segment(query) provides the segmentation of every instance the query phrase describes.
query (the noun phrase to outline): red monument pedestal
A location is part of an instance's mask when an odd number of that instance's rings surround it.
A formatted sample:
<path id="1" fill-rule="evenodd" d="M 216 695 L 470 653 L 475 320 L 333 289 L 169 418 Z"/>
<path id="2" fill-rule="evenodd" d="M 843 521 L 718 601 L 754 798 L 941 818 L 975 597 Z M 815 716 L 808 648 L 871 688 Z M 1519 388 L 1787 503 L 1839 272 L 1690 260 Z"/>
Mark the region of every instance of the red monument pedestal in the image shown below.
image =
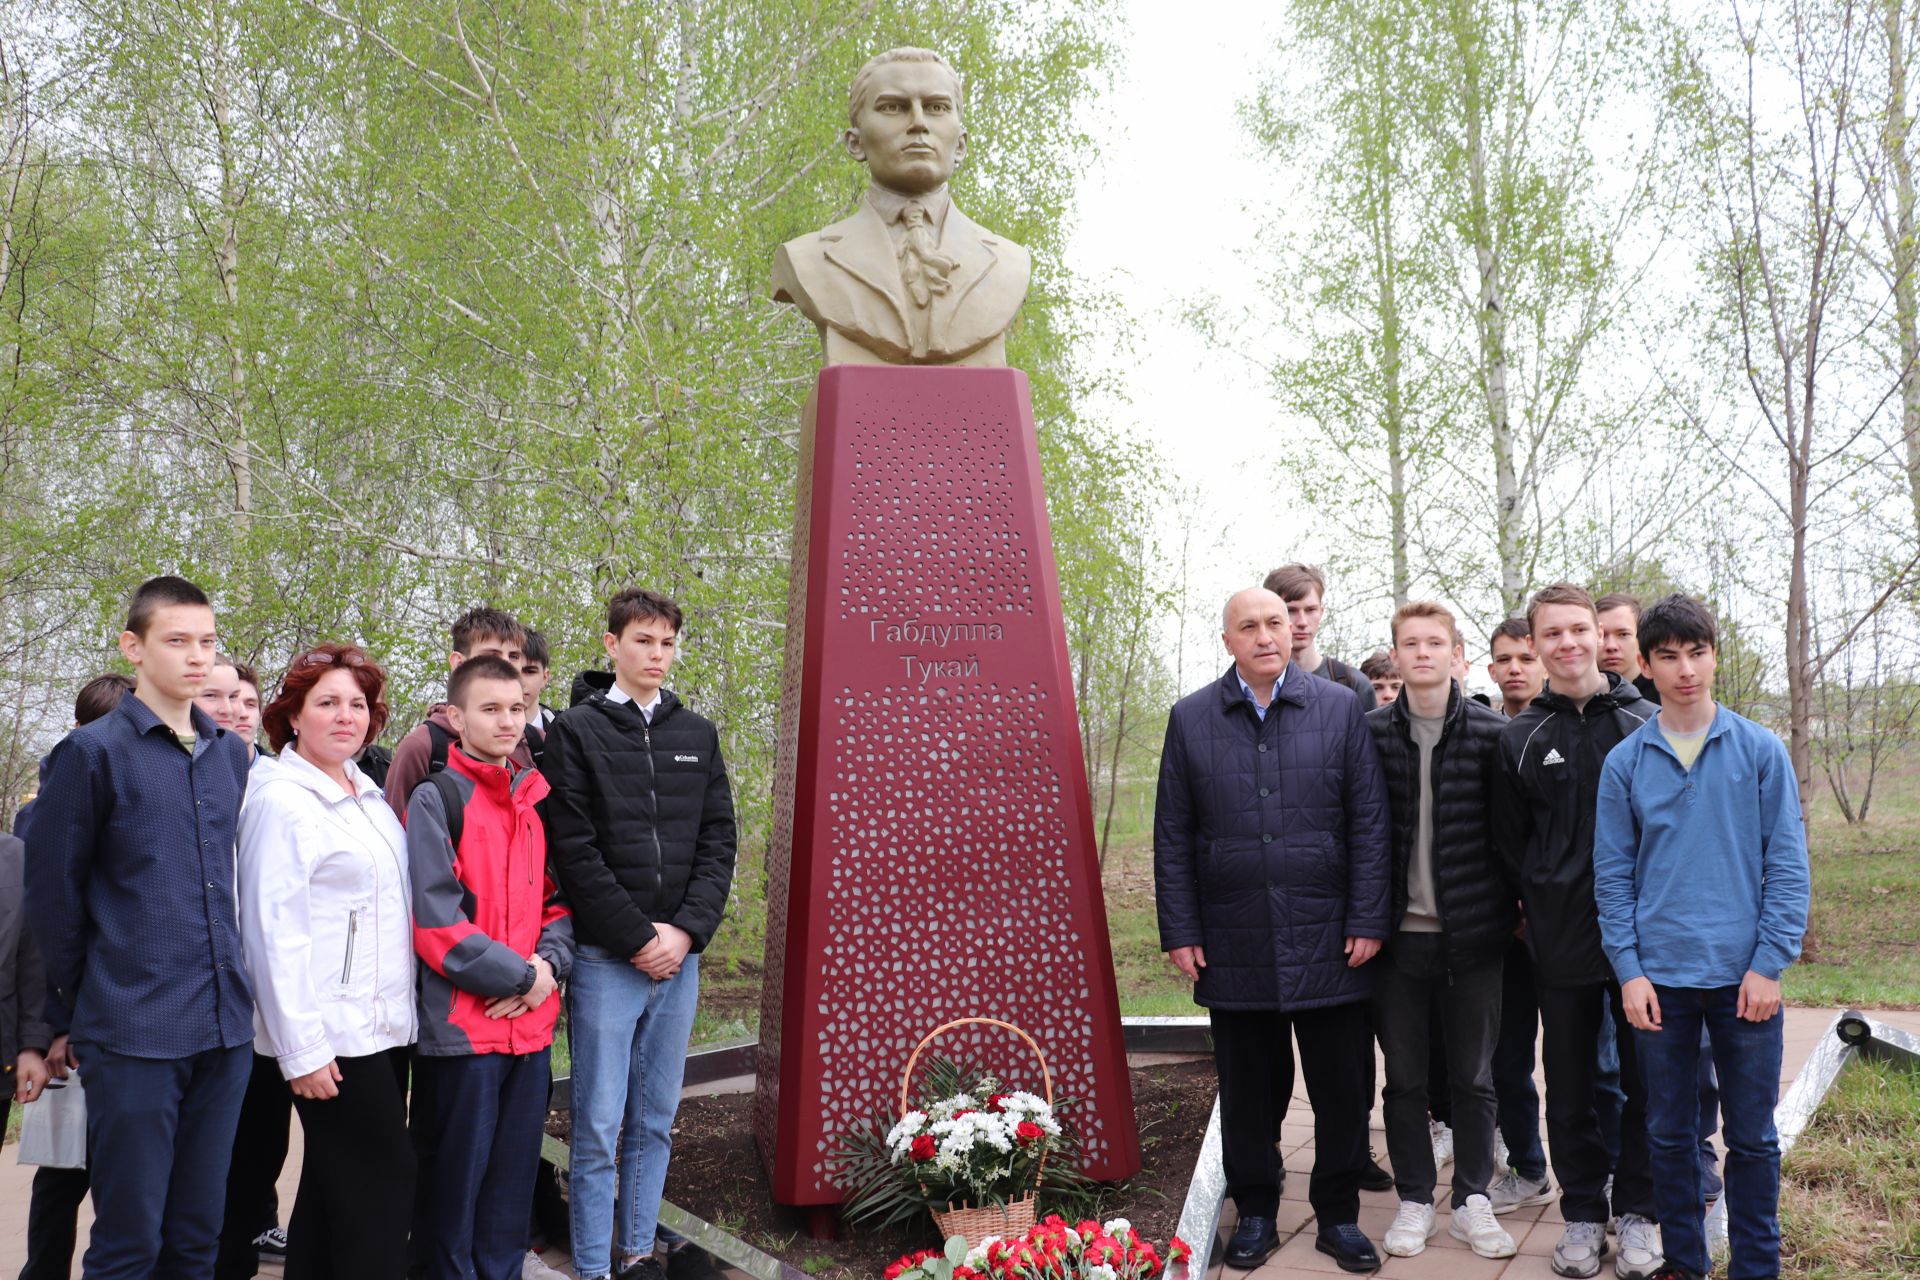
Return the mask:
<path id="1" fill-rule="evenodd" d="M 1080 1100 L 1069 1114 L 1084 1136 L 1083 1169 L 1100 1180 L 1127 1177 L 1139 1169 L 1138 1144 L 1059 594 L 1026 376 L 1010 369 L 835 365 L 820 374 L 802 444 L 790 594 L 755 1112 L 756 1135 L 779 1203 L 819 1206 L 842 1198 L 828 1171 L 841 1133 L 862 1119 L 895 1114 L 906 1058 L 924 1034 L 954 1017 L 991 1016 L 1029 1031 L 1046 1054 L 1057 1094 Z M 1040 1089 L 1033 1053 L 1007 1032 L 976 1027 L 948 1034 L 931 1051 L 997 1072 L 1009 1087 Z"/>

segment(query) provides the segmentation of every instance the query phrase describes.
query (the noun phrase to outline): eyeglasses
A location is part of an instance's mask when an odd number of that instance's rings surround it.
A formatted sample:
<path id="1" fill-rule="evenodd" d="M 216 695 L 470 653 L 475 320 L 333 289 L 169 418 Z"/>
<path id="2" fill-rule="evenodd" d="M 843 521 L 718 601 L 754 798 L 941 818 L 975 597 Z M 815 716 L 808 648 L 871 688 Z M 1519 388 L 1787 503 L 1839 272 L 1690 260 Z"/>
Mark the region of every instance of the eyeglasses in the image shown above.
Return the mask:
<path id="1" fill-rule="evenodd" d="M 304 666 L 334 665 L 337 661 L 340 665 L 351 667 L 363 667 L 368 665 L 368 659 L 357 650 L 349 650 L 337 655 L 333 653 L 321 651 L 311 651 L 301 656 L 294 665 Z"/>

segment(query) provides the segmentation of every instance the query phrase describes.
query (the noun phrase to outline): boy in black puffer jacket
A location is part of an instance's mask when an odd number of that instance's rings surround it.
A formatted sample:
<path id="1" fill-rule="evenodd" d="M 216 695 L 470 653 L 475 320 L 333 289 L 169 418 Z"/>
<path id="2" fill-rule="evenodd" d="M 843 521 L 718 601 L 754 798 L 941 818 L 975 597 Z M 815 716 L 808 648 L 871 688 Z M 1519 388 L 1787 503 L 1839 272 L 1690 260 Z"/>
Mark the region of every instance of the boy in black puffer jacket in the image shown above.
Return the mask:
<path id="1" fill-rule="evenodd" d="M 1446 1052 L 1456 1146 L 1450 1234 L 1486 1258 L 1511 1257 L 1516 1243 L 1497 1223 L 1490 1200 L 1496 1103 L 1490 1068 L 1501 1015 L 1503 955 L 1519 913 L 1490 833 L 1489 802 L 1503 717 L 1468 698 L 1449 674 L 1455 634 L 1454 617 L 1438 603 L 1414 602 L 1401 606 L 1393 618 L 1394 663 L 1405 684 L 1399 698 L 1366 716 L 1380 755 L 1390 803 L 1393 861 L 1391 933 L 1373 970 L 1372 1011 L 1386 1066 L 1385 1112 L 1388 1147 L 1401 1204 L 1382 1246 L 1396 1257 L 1418 1255 L 1438 1228 L 1432 1198 L 1437 1177 L 1427 1124 L 1430 1010 L 1437 1009 Z"/>
<path id="2" fill-rule="evenodd" d="M 611 599 L 605 644 L 615 672 L 582 674 L 574 685 L 573 705 L 553 722 L 541 768 L 551 785 L 547 818 L 549 846 L 556 876 L 574 912 L 577 947 L 567 998 L 572 1058 L 573 1131 L 570 1209 L 575 1272 L 586 1280 L 618 1275 L 624 1280 L 660 1280 L 663 1270 L 653 1256 L 657 1218 L 698 989 L 698 957 L 721 922 L 736 858 L 733 804 L 716 728 L 661 687 L 676 653 L 682 613 L 672 599 L 632 588 Z M 616 1178 L 632 1202 L 621 1205 L 617 1260 L 608 1253 L 614 1235 Z M 637 1130 L 622 1135 L 623 1116 L 638 1116 Z"/>

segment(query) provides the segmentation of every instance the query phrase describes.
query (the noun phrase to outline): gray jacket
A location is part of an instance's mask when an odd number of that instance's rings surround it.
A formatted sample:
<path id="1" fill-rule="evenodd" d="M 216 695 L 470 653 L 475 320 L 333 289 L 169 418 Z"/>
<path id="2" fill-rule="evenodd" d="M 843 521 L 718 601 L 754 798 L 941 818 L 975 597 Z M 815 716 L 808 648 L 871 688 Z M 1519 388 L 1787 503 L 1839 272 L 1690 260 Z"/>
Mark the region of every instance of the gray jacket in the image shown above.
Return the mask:
<path id="1" fill-rule="evenodd" d="M 24 843 L 12 835 L 0 834 L 0 1072 L 12 1074 L 18 1053 L 23 1049 L 45 1053 L 52 1039 L 45 1018 L 46 980 L 44 961 L 26 923 L 24 903 Z"/>

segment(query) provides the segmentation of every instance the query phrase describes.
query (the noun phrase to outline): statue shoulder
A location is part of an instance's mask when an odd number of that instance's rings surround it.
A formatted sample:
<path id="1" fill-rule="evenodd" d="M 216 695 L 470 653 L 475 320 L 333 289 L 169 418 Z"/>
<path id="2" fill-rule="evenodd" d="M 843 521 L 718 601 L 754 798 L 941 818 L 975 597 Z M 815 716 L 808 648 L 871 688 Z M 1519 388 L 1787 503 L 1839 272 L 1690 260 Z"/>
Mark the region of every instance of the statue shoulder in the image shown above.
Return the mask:
<path id="1" fill-rule="evenodd" d="M 856 218 L 849 217 L 822 229 L 799 236 L 782 243 L 775 251 L 770 294 L 777 301 L 798 303 L 806 308 L 805 298 L 819 282 L 819 273 L 824 269 L 827 251 L 854 231 Z"/>

